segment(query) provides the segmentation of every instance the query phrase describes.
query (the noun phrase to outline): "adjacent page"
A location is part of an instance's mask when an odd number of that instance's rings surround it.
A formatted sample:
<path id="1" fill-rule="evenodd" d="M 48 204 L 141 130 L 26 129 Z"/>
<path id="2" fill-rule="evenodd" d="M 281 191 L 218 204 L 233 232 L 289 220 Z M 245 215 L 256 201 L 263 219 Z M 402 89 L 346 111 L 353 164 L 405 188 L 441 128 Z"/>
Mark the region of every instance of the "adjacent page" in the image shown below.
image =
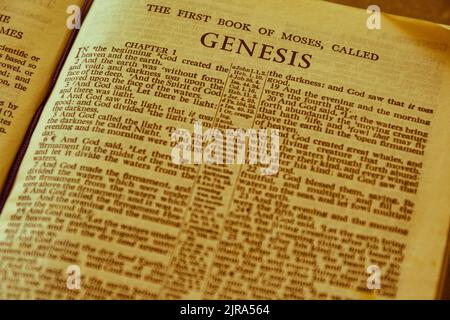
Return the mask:
<path id="1" fill-rule="evenodd" d="M 0 218 L 0 298 L 289 299 L 351 299 L 437 298 L 449 226 L 448 182 L 450 178 L 448 150 L 450 101 L 449 31 L 435 24 L 383 14 L 381 30 L 367 30 L 365 11 L 316 1 L 142 1 L 96 0 L 92 6 L 37 127 L 13 189 Z M 259 154 L 257 163 L 238 164 L 233 149 L 223 150 L 226 129 L 256 130 L 257 145 L 250 130 L 245 157 L 264 147 L 264 132 L 279 132 L 279 143 L 273 134 L 267 152 Z M 185 132 L 192 141 L 185 164 L 173 163 L 173 132 Z"/>
<path id="2" fill-rule="evenodd" d="M 0 161 L 0 190 L 3 184 L 30 122 L 34 114 L 48 91 L 52 76 L 62 54 L 71 30 L 67 28 L 66 20 L 70 17 L 66 12 L 69 5 L 82 5 L 82 0 L 70 0 L 56 1 L 52 0 L 34 1 L 26 0 L 20 1 L 0 0 Z"/>

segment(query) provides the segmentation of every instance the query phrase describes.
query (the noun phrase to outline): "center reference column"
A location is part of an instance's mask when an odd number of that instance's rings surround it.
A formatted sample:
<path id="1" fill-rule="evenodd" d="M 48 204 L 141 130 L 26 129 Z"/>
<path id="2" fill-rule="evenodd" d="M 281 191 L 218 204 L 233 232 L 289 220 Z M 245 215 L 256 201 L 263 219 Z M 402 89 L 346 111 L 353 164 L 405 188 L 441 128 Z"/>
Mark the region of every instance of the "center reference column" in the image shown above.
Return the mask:
<path id="1" fill-rule="evenodd" d="M 217 163 L 218 164 L 202 164 L 199 168 L 187 210 L 183 226 L 164 286 L 159 298 L 172 298 L 195 299 L 201 298 L 209 276 L 215 256 L 220 254 L 217 248 L 222 235 L 223 226 L 230 209 L 231 200 L 235 192 L 235 187 L 242 165 Z M 223 158 L 225 162 L 225 129 L 239 129 L 246 130 L 253 127 L 260 99 L 263 92 L 266 78 L 266 71 L 253 69 L 230 64 L 228 76 L 213 123 L 213 128 L 220 130 L 224 138 Z M 203 140 L 203 148 L 210 141 Z"/>

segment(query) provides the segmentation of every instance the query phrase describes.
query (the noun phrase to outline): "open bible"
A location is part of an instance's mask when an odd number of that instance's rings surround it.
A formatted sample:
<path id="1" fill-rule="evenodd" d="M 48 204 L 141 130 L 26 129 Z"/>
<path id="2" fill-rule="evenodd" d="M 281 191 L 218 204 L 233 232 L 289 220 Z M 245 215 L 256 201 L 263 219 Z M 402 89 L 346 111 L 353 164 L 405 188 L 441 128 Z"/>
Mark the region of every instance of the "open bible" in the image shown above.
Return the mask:
<path id="1" fill-rule="evenodd" d="M 0 1 L 0 182 L 2 190 L 0 224 L 0 298 L 13 299 L 431 299 L 447 297 L 448 243 L 450 216 L 450 30 L 441 25 L 381 13 L 379 28 L 368 28 L 370 15 L 364 10 L 318 1 L 197 0 L 175 1 L 66 0 Z M 77 5 L 86 15 L 79 32 L 69 30 L 67 7 Z M 235 137 L 247 131 L 244 140 L 226 149 L 225 137 Z M 179 138 L 190 140 L 181 149 Z M 269 132 L 270 140 L 260 139 Z"/>

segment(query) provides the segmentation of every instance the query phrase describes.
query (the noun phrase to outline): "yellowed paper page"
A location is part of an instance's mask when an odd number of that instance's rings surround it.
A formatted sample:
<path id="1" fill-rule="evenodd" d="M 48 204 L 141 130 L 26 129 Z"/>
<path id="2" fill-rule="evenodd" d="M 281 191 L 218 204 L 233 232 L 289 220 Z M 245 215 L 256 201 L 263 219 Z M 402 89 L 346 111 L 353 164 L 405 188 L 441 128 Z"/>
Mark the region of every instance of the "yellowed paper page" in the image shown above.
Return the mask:
<path id="1" fill-rule="evenodd" d="M 163 2 L 95 0 L 36 130 L 14 188 L 0 218 L 0 298 L 212 299 L 353 299 L 436 298 L 449 226 L 448 196 L 449 166 L 449 32 L 441 26 L 382 14 L 382 29 L 368 30 L 366 11 L 315 1 L 203 1 Z M 255 130 L 258 143 L 244 152 L 245 164 L 239 164 L 232 149 L 222 150 L 226 129 Z M 179 144 L 170 137 L 183 128 L 192 140 L 185 164 L 174 164 Z M 271 151 L 257 155 L 256 165 L 248 162 L 264 145 L 264 129 L 280 136 L 277 150 L 276 135 L 270 137 Z"/>
<path id="2" fill-rule="evenodd" d="M 66 11 L 69 5 L 81 5 L 83 0 L 43 1 L 20 1 L 0 0 L 0 150 L 0 189 L 3 184 L 30 122 L 35 112 L 47 93 L 51 78 L 62 54 L 70 33 L 66 23 L 69 17 Z"/>

